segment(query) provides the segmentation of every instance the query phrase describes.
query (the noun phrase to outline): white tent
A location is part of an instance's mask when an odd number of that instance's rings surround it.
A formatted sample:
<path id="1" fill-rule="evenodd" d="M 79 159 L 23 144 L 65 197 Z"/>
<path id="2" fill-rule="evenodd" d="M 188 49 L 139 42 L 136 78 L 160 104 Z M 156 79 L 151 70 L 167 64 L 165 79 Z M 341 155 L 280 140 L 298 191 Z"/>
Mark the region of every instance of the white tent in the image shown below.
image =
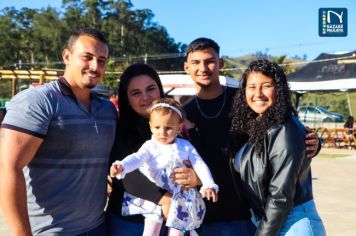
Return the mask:
<path id="1" fill-rule="evenodd" d="M 350 99 L 350 93 L 356 91 L 356 51 L 350 51 L 352 52 L 331 54 L 323 53 L 306 65 L 295 72 L 288 75 L 288 79 L 292 90 L 297 92 L 296 107 L 299 105 L 299 101 L 303 93 L 308 92 L 346 92 L 349 110 L 349 114 L 353 114 L 352 109 L 352 103 L 355 102 Z"/>
<path id="2" fill-rule="evenodd" d="M 290 87 L 292 91 L 301 92 L 299 93 L 309 92 L 313 92 L 334 91 L 339 91 L 343 92 L 348 91 L 353 91 L 355 90 L 356 82 L 356 78 L 353 78 L 349 79 L 338 79 L 326 81 L 308 82 L 295 82 L 289 81 Z"/>
<path id="3" fill-rule="evenodd" d="M 322 53 L 318 57 L 297 71 L 288 75 L 288 78 L 291 90 L 303 93 L 304 92 L 346 91 L 356 91 L 356 51 L 351 51 L 353 52 L 332 54 Z"/>

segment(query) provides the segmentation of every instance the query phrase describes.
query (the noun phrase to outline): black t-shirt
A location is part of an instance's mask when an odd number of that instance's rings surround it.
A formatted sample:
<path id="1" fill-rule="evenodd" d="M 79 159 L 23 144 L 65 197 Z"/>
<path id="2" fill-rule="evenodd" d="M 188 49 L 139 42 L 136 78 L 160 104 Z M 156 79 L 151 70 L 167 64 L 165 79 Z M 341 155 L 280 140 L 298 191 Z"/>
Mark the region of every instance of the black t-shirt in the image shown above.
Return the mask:
<path id="1" fill-rule="evenodd" d="M 246 220 L 250 219 L 249 206 L 242 192 L 239 197 L 234 190 L 234 185 L 233 178 L 230 171 L 229 160 L 227 149 L 230 125 L 231 125 L 231 118 L 229 118 L 229 114 L 232 104 L 234 95 L 238 89 L 226 87 L 225 92 L 216 98 L 209 100 L 200 99 L 196 97 L 189 101 L 184 107 L 188 119 L 195 124 L 197 129 L 189 129 L 190 140 L 210 169 L 215 182 L 219 185 L 219 199 L 215 204 L 211 201 L 206 201 L 207 209 L 204 222 L 209 223 L 238 220 Z M 243 191 L 241 185 L 238 189 Z M 215 116 L 221 111 L 221 112 L 216 118 Z"/>

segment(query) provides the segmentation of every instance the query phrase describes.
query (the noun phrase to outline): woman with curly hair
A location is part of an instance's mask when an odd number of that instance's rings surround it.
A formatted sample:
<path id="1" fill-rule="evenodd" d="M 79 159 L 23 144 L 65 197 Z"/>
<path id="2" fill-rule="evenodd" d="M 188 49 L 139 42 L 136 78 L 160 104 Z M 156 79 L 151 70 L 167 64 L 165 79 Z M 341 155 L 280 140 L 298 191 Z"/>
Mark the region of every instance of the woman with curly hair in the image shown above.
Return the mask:
<path id="1" fill-rule="evenodd" d="M 325 230 L 314 203 L 312 191 L 311 164 L 311 158 L 305 158 L 304 128 L 297 118 L 297 113 L 291 104 L 290 91 L 286 76 L 281 68 L 275 63 L 264 60 L 258 60 L 252 62 L 242 75 L 241 87 L 234 99 L 232 111 L 231 144 L 231 151 L 234 155 L 233 164 L 235 169 L 241 176 L 246 196 L 252 208 L 257 228 L 256 235 L 325 235 Z M 241 135 L 246 135 L 250 138 L 246 144 L 239 143 L 235 140 L 241 140 Z"/>

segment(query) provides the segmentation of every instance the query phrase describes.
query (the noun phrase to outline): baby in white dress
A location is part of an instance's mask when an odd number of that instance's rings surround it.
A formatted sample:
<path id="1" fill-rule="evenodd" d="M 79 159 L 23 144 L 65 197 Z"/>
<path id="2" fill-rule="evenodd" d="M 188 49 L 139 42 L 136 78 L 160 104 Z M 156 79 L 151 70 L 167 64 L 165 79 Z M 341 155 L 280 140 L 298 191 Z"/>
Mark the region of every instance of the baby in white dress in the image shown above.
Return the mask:
<path id="1" fill-rule="evenodd" d="M 190 231 L 192 235 L 196 234 L 194 229 L 199 228 L 203 220 L 205 213 L 205 205 L 202 196 L 217 202 L 217 197 L 218 187 L 215 183 L 207 166 L 191 143 L 186 140 L 175 137 L 181 130 L 183 118 L 179 103 L 172 99 L 164 98 L 154 102 L 150 110 L 150 114 L 149 121 L 152 134 L 152 138 L 144 143 L 138 151 L 128 156 L 121 161 L 117 161 L 113 163 L 110 169 L 110 176 L 115 176 L 120 179 L 124 178 L 126 173 L 132 172 L 138 168 L 148 178 L 157 185 L 167 190 L 172 193 L 172 203 L 170 207 L 166 224 L 170 228 L 169 235 L 183 235 L 185 231 Z M 173 183 L 169 177 L 174 168 L 184 167 L 183 160 L 189 160 L 194 170 L 202 182 L 200 193 L 194 188 L 182 191 L 181 186 Z M 152 212 L 141 212 L 145 217 L 145 226 L 143 235 L 148 236 L 159 235 L 162 223 L 162 218 L 160 212 L 157 212 L 157 207 L 152 207 L 152 203 L 146 201 L 147 209 L 152 209 Z M 142 199 L 134 199 L 134 196 L 126 194 L 125 198 L 127 201 L 123 203 L 125 211 L 130 211 L 130 204 L 132 208 L 142 203 Z"/>

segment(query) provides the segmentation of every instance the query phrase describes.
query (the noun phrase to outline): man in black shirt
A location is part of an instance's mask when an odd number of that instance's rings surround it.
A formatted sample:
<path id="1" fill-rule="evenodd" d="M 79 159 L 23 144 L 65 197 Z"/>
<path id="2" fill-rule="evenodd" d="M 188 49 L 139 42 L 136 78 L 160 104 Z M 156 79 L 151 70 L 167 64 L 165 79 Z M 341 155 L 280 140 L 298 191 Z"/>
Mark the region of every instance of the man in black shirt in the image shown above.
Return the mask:
<path id="1" fill-rule="evenodd" d="M 193 123 L 186 124 L 191 141 L 211 170 L 214 179 L 219 186 L 219 200 L 215 203 L 206 201 L 207 209 L 203 224 L 200 230 L 200 235 L 254 235 L 255 228 L 250 221 L 250 216 L 248 203 L 243 197 L 236 194 L 233 188 L 232 176 L 229 171 L 229 159 L 226 153 L 227 141 L 231 121 L 229 114 L 233 98 L 237 89 L 222 86 L 219 81 L 219 71 L 223 66 L 223 59 L 219 57 L 219 46 L 212 40 L 204 38 L 198 38 L 191 43 L 188 48 L 184 65 L 184 69 L 192 78 L 195 83 L 197 94 L 184 105 L 188 120 Z"/>
<path id="2" fill-rule="evenodd" d="M 204 38 L 198 38 L 190 43 L 187 50 L 186 59 L 184 66 L 185 71 L 190 75 L 195 83 L 197 94 L 190 99 L 184 106 L 188 120 L 185 124 L 191 141 L 211 170 L 214 179 L 219 186 L 219 198 L 218 202 L 214 203 L 206 201 L 207 209 L 203 224 L 199 232 L 201 236 L 220 235 L 254 235 L 256 229 L 250 220 L 249 207 L 237 177 L 236 187 L 238 192 L 234 191 L 234 184 L 232 175 L 230 171 L 229 158 L 227 154 L 227 147 L 229 130 L 231 122 L 229 114 L 233 98 L 237 89 L 222 86 L 219 81 L 219 71 L 224 65 L 223 60 L 219 56 L 219 47 L 217 43 L 210 39 Z M 311 134 L 311 138 L 306 140 L 307 146 L 313 151 L 307 156 L 315 156 L 318 150 L 318 140 L 316 134 Z M 188 187 L 190 182 L 194 182 L 188 173 L 187 179 L 182 180 Z M 241 137 L 242 142 L 247 141 L 245 137 Z"/>

